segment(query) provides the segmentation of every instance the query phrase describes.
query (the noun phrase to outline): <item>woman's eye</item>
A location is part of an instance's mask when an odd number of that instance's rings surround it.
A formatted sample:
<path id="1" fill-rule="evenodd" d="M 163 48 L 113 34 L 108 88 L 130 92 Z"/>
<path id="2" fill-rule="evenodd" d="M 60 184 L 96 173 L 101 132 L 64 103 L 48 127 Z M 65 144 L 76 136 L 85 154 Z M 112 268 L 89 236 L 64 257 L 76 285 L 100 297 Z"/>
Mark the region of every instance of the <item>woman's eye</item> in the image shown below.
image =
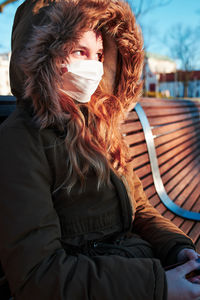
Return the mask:
<path id="1" fill-rule="evenodd" d="M 83 56 L 85 54 L 84 51 L 80 50 L 77 50 L 72 53 L 78 56 Z"/>

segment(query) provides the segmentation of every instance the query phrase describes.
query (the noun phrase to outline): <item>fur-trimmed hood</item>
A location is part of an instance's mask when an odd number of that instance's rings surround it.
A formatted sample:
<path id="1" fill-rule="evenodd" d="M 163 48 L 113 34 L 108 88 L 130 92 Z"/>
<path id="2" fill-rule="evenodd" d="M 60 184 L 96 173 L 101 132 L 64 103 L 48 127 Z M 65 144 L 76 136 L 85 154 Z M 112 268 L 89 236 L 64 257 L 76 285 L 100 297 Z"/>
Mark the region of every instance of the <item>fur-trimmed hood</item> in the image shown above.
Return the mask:
<path id="1" fill-rule="evenodd" d="M 58 83 L 61 78 L 59 70 L 56 66 L 56 59 L 66 57 L 78 39 L 81 32 L 86 29 L 101 30 L 103 36 L 104 46 L 104 73 L 102 93 L 113 95 L 120 99 L 123 108 L 128 109 L 136 102 L 141 89 L 140 79 L 143 61 L 143 43 L 141 33 L 136 24 L 135 18 L 129 6 L 126 2 L 117 0 L 64 0 L 60 1 L 48 0 L 26 0 L 17 10 L 13 27 L 12 40 L 12 53 L 10 67 L 10 79 L 12 92 L 18 99 L 27 98 L 32 98 L 35 112 L 44 118 L 49 119 L 51 124 L 55 119 L 54 112 L 57 111 L 57 113 L 62 111 L 58 99 Z"/>

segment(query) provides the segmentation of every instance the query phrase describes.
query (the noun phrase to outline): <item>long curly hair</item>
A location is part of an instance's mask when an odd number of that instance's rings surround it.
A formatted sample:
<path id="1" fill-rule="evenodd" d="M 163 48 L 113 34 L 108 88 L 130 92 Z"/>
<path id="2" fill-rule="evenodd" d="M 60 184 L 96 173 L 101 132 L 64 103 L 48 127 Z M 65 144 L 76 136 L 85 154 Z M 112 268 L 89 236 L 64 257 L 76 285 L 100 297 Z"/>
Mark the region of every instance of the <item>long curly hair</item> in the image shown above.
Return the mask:
<path id="1" fill-rule="evenodd" d="M 27 39 L 20 51 L 21 55 L 20 62 L 20 70 L 26 77 L 22 85 L 24 89 L 24 99 L 31 98 L 33 103 L 35 119 L 41 129 L 52 126 L 65 133 L 65 143 L 68 153 L 67 162 L 68 174 L 66 180 L 66 185 L 69 193 L 78 180 L 84 186 L 85 178 L 92 167 L 98 177 L 98 188 L 104 183 L 109 184 L 109 171 L 111 167 L 119 176 L 126 175 L 126 166 L 129 159 L 128 149 L 122 138 L 119 127 L 126 113 L 137 100 L 141 91 L 141 84 L 140 80 L 143 58 L 143 45 L 141 33 L 137 26 L 131 10 L 127 3 L 117 0 L 80 0 L 53 2 L 49 5 L 38 6 L 31 22 L 32 32 L 26 31 Z M 65 60 L 76 45 L 82 33 L 88 30 L 101 31 L 105 45 L 104 77 L 89 103 L 85 104 L 79 104 L 60 92 L 59 88 L 62 78 L 59 65 L 61 61 Z M 16 64 L 16 56 L 19 52 L 19 48 L 13 52 L 11 63 Z M 114 51 L 116 60 L 112 64 L 112 51 Z M 109 42 L 112 41 L 111 48 Z"/>

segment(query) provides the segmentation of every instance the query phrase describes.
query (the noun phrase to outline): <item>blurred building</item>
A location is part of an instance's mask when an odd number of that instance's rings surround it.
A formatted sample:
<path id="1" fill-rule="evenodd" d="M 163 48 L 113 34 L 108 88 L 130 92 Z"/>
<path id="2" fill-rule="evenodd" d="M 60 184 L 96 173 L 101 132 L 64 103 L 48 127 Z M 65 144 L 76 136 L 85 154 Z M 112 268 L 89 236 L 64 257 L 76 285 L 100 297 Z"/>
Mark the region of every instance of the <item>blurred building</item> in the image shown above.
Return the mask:
<path id="1" fill-rule="evenodd" d="M 153 93 L 158 93 L 159 91 L 159 82 L 160 74 L 164 74 L 174 72 L 176 72 L 176 64 L 173 60 L 166 56 L 151 53 L 147 52 L 145 55 L 144 77 L 145 90 L 148 92 Z"/>
<path id="2" fill-rule="evenodd" d="M 143 75 L 145 90 L 145 95 L 154 97 L 158 96 L 171 97 L 200 97 L 200 71 L 187 71 L 177 70 L 176 66 L 176 62 L 169 58 L 165 56 L 150 53 L 146 53 L 145 58 L 144 70 Z"/>
<path id="3" fill-rule="evenodd" d="M 146 55 L 146 56 L 148 60 L 148 64 L 151 71 L 152 72 L 157 74 L 158 73 L 168 73 L 175 72 L 176 70 L 176 62 L 170 58 L 169 57 L 158 54 L 155 54 L 147 52 Z"/>
<path id="4" fill-rule="evenodd" d="M 4 54 L 0 54 L 0 95 L 7 95 L 11 94 L 10 90 L 9 75 L 9 67 L 10 57 L 10 53 L 2 53 Z"/>
<path id="5" fill-rule="evenodd" d="M 159 90 L 161 93 L 166 90 L 168 90 L 171 97 L 184 97 L 185 93 L 184 92 L 185 87 L 187 90 L 187 97 L 200 97 L 200 71 L 196 71 L 196 70 L 188 72 L 189 71 L 181 71 L 179 70 L 178 72 L 165 74 L 160 74 L 159 83 Z"/>

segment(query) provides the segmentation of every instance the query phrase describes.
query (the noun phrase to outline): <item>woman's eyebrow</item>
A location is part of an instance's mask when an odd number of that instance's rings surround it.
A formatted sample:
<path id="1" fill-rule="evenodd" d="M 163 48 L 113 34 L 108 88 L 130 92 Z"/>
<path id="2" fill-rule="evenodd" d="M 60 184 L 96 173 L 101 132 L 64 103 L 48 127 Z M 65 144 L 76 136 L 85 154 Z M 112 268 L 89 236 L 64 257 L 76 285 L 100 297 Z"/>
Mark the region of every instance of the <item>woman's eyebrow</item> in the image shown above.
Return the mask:
<path id="1" fill-rule="evenodd" d="M 83 49 L 89 51 L 90 49 L 91 48 L 80 44 L 76 44 L 78 45 L 74 48 L 77 49 Z M 101 47 L 96 51 L 99 51 L 103 53 L 103 47 Z"/>
<path id="2" fill-rule="evenodd" d="M 79 48 L 87 50 L 88 49 L 90 49 L 88 47 L 80 44 L 79 44 L 77 45 L 76 45 L 75 49 Z"/>

